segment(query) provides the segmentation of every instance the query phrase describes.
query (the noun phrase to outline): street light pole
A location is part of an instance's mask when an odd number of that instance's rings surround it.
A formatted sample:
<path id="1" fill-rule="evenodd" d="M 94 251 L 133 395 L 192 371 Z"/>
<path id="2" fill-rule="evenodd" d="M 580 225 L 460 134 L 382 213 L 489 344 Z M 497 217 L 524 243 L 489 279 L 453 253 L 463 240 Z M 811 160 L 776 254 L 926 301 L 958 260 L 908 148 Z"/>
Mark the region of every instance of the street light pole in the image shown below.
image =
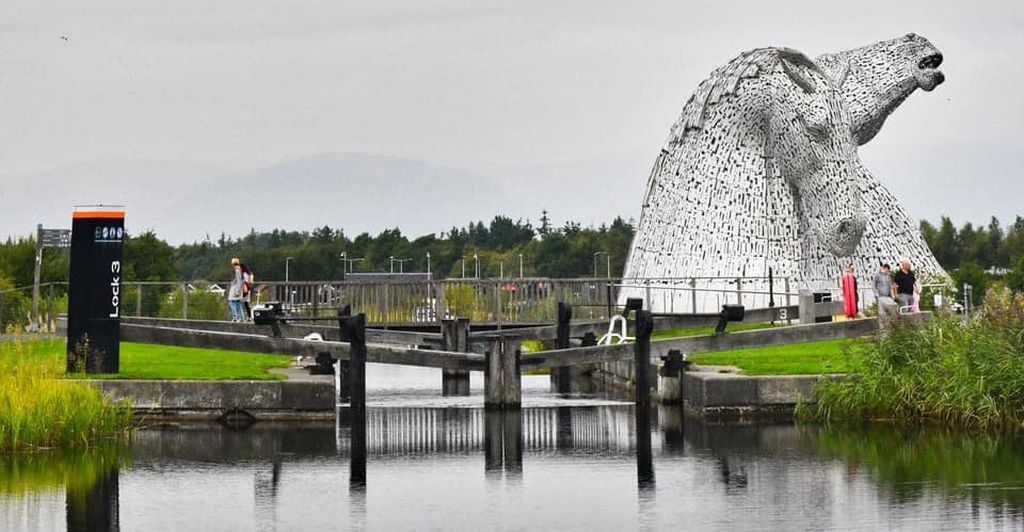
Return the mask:
<path id="1" fill-rule="evenodd" d="M 288 256 L 286 259 L 285 282 L 286 297 L 287 297 L 290 304 L 293 303 L 293 299 L 291 295 L 291 291 L 289 281 L 289 265 L 291 260 L 294 260 L 294 257 Z"/>
<path id="2" fill-rule="evenodd" d="M 462 257 L 462 279 L 465 279 L 466 274 L 465 269 L 466 256 L 464 254 Z"/>
<path id="3" fill-rule="evenodd" d="M 610 253 L 606 253 L 606 277 L 610 279 L 611 278 L 610 273 L 610 261 L 611 255 Z"/>
<path id="4" fill-rule="evenodd" d="M 478 256 L 475 252 L 473 256 L 475 265 L 474 268 L 475 274 L 475 278 L 479 279 L 480 277 L 479 260 Z"/>
<path id="5" fill-rule="evenodd" d="M 427 251 L 426 254 L 427 266 L 426 271 L 427 269 L 428 279 L 430 278 L 431 270 L 431 255 L 429 251 Z"/>
<path id="6" fill-rule="evenodd" d="M 602 254 L 604 252 L 598 251 L 593 254 L 593 277 L 597 279 L 597 260 L 598 256 Z"/>
<path id="7" fill-rule="evenodd" d="M 395 259 L 394 258 L 393 256 L 389 256 L 390 262 L 390 273 L 394 274 L 394 267 L 393 269 Z"/>
<path id="8" fill-rule="evenodd" d="M 519 252 L 518 256 L 519 260 L 519 277 L 523 279 L 523 254 Z"/>

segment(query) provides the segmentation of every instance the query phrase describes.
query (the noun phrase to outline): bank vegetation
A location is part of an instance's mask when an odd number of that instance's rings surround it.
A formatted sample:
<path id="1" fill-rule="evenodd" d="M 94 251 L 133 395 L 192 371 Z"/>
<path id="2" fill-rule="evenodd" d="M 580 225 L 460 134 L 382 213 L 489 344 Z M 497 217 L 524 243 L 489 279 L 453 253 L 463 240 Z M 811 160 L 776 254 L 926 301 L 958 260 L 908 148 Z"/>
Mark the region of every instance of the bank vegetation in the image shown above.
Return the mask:
<path id="1" fill-rule="evenodd" d="M 937 424 L 974 430 L 1024 429 L 1024 296 L 1003 289 L 990 291 L 982 308 L 970 319 L 950 314 L 937 314 L 934 320 L 920 325 L 894 324 L 872 341 L 852 346 L 848 351 L 847 364 L 851 377 L 838 381 L 822 381 L 817 388 L 818 403 L 800 405 L 798 415 L 804 420 L 855 422 L 870 420 L 903 423 Z"/>
<path id="2" fill-rule="evenodd" d="M 86 384 L 64 380 L 63 357 L 53 357 L 53 350 L 63 350 L 63 342 L 55 340 L 0 340 L 0 454 L 55 448 L 87 448 L 127 440 L 131 429 L 131 405 L 123 402 L 114 402 Z"/>

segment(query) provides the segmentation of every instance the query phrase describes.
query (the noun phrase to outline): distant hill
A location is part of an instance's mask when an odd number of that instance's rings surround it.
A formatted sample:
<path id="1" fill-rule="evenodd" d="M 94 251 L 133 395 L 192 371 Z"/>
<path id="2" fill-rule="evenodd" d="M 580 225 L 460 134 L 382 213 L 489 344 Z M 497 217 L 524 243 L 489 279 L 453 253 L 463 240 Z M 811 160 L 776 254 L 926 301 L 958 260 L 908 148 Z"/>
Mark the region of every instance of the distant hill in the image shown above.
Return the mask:
<path id="1" fill-rule="evenodd" d="M 38 222 L 47 227 L 69 227 L 72 208 L 76 205 L 105 204 L 110 205 L 126 205 L 130 212 L 128 220 L 129 228 L 150 227 L 162 229 L 163 212 L 168 204 L 191 192 L 193 188 L 224 170 L 215 166 L 175 161 L 152 161 L 108 159 L 70 165 L 40 172 L 0 174 L 0 203 L 3 207 L 3 213 L 0 217 L 0 237 L 29 235 Z"/>
<path id="2" fill-rule="evenodd" d="M 343 229 L 352 236 L 364 231 L 375 233 L 394 226 L 411 236 L 441 231 L 476 220 L 490 220 L 497 212 L 517 216 L 536 216 L 541 207 L 513 202 L 502 184 L 461 170 L 436 166 L 415 160 L 359 154 L 326 154 L 306 157 L 246 171 L 228 171 L 212 166 L 170 161 L 97 161 L 37 173 L 0 175 L 0 195 L 5 211 L 0 220 L 0 236 L 27 235 L 38 221 L 49 227 L 68 227 L 73 204 L 126 204 L 128 230 L 134 232 L 150 229 L 173 244 L 202 240 L 207 234 L 216 241 L 221 232 L 240 237 L 251 229 L 262 230 L 281 228 L 303 230 L 325 225 Z"/>

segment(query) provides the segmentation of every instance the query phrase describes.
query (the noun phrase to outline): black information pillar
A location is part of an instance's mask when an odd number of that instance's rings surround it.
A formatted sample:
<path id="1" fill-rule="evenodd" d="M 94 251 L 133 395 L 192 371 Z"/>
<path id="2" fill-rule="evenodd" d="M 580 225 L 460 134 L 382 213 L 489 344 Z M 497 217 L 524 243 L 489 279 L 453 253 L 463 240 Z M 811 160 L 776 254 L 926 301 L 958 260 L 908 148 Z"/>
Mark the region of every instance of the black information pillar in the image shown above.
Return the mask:
<path id="1" fill-rule="evenodd" d="M 119 321 L 121 310 L 123 269 L 124 210 L 80 210 L 73 213 L 68 311 L 67 372 L 117 373 L 119 369 Z"/>

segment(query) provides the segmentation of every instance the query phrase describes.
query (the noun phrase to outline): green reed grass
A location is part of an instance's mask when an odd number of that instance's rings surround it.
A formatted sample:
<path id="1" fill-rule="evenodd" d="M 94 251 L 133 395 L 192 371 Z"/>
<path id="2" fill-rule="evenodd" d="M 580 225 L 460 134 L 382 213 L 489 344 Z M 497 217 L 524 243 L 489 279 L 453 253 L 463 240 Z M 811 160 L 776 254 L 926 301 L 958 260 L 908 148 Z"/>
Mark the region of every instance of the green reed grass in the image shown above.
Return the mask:
<path id="1" fill-rule="evenodd" d="M 44 452 L 16 453 L 0 456 L 0 495 L 14 495 L 63 489 L 70 491 L 82 491 L 90 489 L 103 475 L 116 468 L 131 465 L 131 457 L 123 446 L 115 444 L 85 449 L 63 449 Z"/>
<path id="2" fill-rule="evenodd" d="M 63 356 L 53 356 L 53 351 L 62 352 L 64 343 L 56 340 L 15 340 L 0 342 L 0 453 L 5 453 L 56 447 L 64 448 L 87 447 L 127 438 L 131 424 L 131 405 L 123 402 L 114 402 L 87 385 L 64 380 Z"/>
<path id="3" fill-rule="evenodd" d="M 848 360 L 851 378 L 840 381 L 822 381 L 817 387 L 818 403 L 800 405 L 797 412 L 800 419 L 824 421 L 884 420 L 903 423 L 910 422 L 932 423 L 975 430 L 992 430 L 1024 427 L 1024 298 L 1003 292 L 989 292 L 983 310 L 969 321 L 957 316 L 939 314 L 930 322 L 918 325 L 895 324 L 872 341 L 850 348 Z"/>

